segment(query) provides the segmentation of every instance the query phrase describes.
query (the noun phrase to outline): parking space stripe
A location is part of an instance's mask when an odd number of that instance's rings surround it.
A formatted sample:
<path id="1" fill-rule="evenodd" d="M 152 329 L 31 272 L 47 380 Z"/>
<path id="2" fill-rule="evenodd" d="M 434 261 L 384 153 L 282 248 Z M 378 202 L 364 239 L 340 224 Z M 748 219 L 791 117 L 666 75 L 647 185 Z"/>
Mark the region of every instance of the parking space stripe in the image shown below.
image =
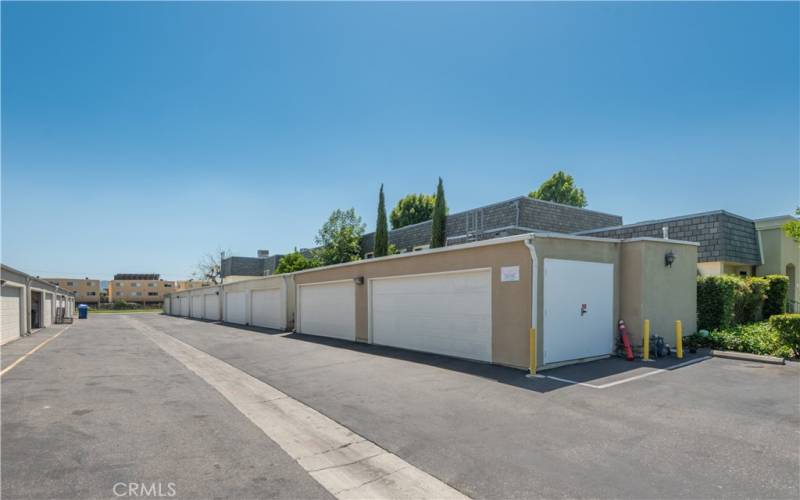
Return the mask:
<path id="1" fill-rule="evenodd" d="M 707 360 L 712 358 L 709 356 L 705 356 L 700 358 L 689 360 L 672 366 L 667 368 L 657 369 L 652 370 L 652 371 L 604 384 L 598 385 L 581 382 L 549 375 L 542 375 L 549 379 L 574 385 L 578 385 L 595 389 L 604 389 L 637 380 L 673 370 Z"/>
<path id="2" fill-rule="evenodd" d="M 45 340 L 26 353 L 0 372 L 0 377 L 1 377 L 37 351 L 69 329 L 72 325 L 70 324 L 62 330 L 57 333 L 51 337 Z"/>
<path id="3" fill-rule="evenodd" d="M 466 499 L 467 497 L 448 485 L 293 398 L 233 366 L 152 327 L 133 317 L 124 317 L 128 322 L 162 349 L 217 390 L 236 408 L 257 426 L 335 497 L 341 499 L 369 498 Z"/>

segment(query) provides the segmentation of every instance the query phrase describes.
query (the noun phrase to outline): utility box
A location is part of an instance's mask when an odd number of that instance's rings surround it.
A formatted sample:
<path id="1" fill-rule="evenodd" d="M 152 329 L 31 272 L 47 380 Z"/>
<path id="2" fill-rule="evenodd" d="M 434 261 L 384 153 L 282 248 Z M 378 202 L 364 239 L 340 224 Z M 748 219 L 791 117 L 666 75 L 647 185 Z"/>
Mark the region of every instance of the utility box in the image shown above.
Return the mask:
<path id="1" fill-rule="evenodd" d="M 78 307 L 79 319 L 87 319 L 88 317 L 88 309 L 89 309 L 88 305 L 84 304 L 80 304 Z"/>

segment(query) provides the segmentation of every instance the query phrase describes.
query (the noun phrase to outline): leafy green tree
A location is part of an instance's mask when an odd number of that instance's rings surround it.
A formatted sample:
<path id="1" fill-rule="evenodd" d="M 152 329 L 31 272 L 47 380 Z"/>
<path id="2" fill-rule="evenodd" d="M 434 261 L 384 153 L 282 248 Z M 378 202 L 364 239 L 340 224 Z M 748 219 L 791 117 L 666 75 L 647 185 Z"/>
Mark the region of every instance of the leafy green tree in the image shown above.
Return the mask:
<path id="1" fill-rule="evenodd" d="M 277 274 L 289 273 L 320 266 L 321 264 L 316 258 L 308 258 L 295 248 L 294 251 L 282 257 L 277 266 L 275 272 Z"/>
<path id="2" fill-rule="evenodd" d="M 319 231 L 315 239 L 316 243 L 319 247 L 316 251 L 316 256 L 324 266 L 352 261 L 360 259 L 360 241 L 366 227 L 353 208 L 346 210 L 335 210 Z"/>
<path id="3" fill-rule="evenodd" d="M 583 190 L 575 186 L 574 178 L 570 175 L 562 171 L 559 171 L 554 174 L 540 186 L 538 190 L 529 193 L 529 197 L 536 199 L 574 206 L 583 208 L 588 204 Z"/>
<path id="4" fill-rule="evenodd" d="M 794 220 L 786 223 L 782 226 L 784 233 L 789 237 L 800 243 L 800 221 Z M 800 207 L 798 207 L 795 212 L 796 215 L 800 215 Z"/>
<path id="5" fill-rule="evenodd" d="M 432 218 L 435 201 L 435 195 L 419 194 L 408 194 L 397 203 L 390 215 L 391 224 L 393 229 L 398 229 L 405 226 L 429 220 Z"/>
<path id="6" fill-rule="evenodd" d="M 446 221 L 447 215 L 445 195 L 443 186 L 443 182 L 440 176 L 438 183 L 435 200 L 435 203 L 432 220 L 432 234 L 430 248 L 444 247 L 446 243 Z"/>
<path id="7" fill-rule="evenodd" d="M 374 256 L 379 257 L 386 256 L 388 253 L 389 242 L 388 244 L 388 231 L 383 184 L 381 184 L 379 195 L 378 210 L 374 243 Z"/>

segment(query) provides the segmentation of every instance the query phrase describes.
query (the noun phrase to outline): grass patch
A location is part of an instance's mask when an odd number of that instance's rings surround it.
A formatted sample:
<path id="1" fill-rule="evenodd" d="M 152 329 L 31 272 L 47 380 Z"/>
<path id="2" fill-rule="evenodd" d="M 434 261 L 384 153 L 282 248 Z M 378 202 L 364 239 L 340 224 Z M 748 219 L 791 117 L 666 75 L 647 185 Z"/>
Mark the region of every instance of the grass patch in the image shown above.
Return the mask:
<path id="1" fill-rule="evenodd" d="M 755 323 L 740 325 L 712 331 L 705 338 L 699 334 L 695 334 L 687 338 L 687 346 L 704 347 L 715 349 L 791 358 L 794 354 L 790 346 L 785 344 L 781 339 L 777 330 L 771 326 L 767 320 Z"/>

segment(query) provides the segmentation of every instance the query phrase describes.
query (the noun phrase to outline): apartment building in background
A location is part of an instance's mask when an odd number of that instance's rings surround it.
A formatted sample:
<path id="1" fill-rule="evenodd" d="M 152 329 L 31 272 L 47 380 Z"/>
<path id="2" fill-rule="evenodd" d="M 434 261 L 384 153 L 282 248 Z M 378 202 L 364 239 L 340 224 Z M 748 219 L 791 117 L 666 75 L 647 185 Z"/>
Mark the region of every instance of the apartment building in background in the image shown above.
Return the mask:
<path id="1" fill-rule="evenodd" d="M 211 281 L 190 279 L 188 280 L 179 280 L 175 282 L 175 291 L 182 291 L 212 286 Z"/>
<path id="2" fill-rule="evenodd" d="M 127 302 L 138 303 L 145 305 L 154 305 L 162 303 L 164 295 L 175 290 L 175 282 L 162 280 L 159 274 L 115 274 L 113 280 L 109 281 L 108 286 L 108 301 L 113 302 L 123 300 Z"/>
<path id="3" fill-rule="evenodd" d="M 57 277 L 53 278 L 41 278 L 41 279 L 66 290 L 75 292 L 75 300 L 77 304 L 83 303 L 88 304 L 96 304 L 101 302 L 101 280 L 86 277 L 82 279 L 76 278 L 62 278 Z"/>

